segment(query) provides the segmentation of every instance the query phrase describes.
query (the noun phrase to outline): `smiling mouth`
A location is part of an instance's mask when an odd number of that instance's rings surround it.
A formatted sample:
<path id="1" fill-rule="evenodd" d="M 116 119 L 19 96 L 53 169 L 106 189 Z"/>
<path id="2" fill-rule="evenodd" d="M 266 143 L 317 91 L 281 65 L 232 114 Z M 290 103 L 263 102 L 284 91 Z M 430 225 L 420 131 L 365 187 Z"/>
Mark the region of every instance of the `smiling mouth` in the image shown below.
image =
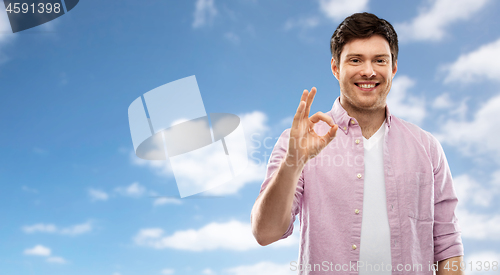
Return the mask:
<path id="1" fill-rule="evenodd" d="M 374 88 L 375 87 L 379 85 L 381 83 L 355 83 L 355 85 L 361 88 L 368 89 Z"/>

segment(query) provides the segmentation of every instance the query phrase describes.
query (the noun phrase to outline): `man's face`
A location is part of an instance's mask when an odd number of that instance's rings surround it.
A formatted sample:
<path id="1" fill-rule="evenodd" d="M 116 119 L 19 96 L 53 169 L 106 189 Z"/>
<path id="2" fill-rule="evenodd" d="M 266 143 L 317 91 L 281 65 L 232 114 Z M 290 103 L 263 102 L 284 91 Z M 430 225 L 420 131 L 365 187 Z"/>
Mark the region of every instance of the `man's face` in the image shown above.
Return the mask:
<path id="1" fill-rule="evenodd" d="M 339 82 L 341 93 L 341 103 L 344 108 L 362 111 L 367 111 L 385 108 L 386 102 L 386 98 L 390 90 L 392 83 L 392 79 L 395 75 L 397 70 L 397 62 L 392 67 L 392 61 L 389 43 L 386 39 L 379 35 L 374 35 L 369 38 L 361 39 L 355 39 L 345 44 L 341 53 L 339 64 L 336 64 L 333 58 L 331 62 L 332 66 L 332 71 Z"/>

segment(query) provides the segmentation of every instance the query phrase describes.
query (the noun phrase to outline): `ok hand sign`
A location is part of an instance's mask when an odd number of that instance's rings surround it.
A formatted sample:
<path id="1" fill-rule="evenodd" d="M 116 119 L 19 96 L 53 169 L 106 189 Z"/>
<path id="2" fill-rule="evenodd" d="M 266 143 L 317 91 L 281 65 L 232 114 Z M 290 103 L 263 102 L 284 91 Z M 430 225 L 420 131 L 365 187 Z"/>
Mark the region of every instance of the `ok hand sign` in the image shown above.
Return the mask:
<path id="1" fill-rule="evenodd" d="M 290 137 L 286 160 L 286 165 L 294 165 L 303 166 L 308 160 L 313 158 L 335 138 L 338 127 L 331 117 L 321 112 L 318 112 L 310 117 L 309 116 L 309 112 L 316 93 L 316 88 L 312 87 L 311 92 L 304 90 L 296 113 L 294 117 L 290 133 Z M 320 120 L 324 121 L 331 127 L 327 133 L 323 136 L 317 135 L 313 128 L 315 123 L 319 122 Z"/>

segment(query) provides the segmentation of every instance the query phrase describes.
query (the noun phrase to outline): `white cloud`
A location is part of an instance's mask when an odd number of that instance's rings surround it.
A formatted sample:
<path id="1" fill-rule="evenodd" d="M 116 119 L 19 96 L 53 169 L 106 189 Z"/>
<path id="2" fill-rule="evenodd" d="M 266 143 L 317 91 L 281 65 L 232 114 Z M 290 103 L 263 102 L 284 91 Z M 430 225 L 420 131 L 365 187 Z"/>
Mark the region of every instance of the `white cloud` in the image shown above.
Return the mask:
<path id="1" fill-rule="evenodd" d="M 109 197 L 107 193 L 101 190 L 97 189 L 90 188 L 88 191 L 89 196 L 90 196 L 92 201 L 100 201 L 98 200 L 104 201 L 108 200 Z"/>
<path id="2" fill-rule="evenodd" d="M 456 22 L 466 20 L 485 7 L 487 3 L 492 2 L 489 0 L 436 0 L 432 1 L 423 1 L 430 3 L 431 6 L 421 8 L 418 16 L 414 18 L 409 22 L 395 24 L 395 28 L 397 31 L 401 41 L 408 41 L 412 40 L 423 41 L 437 41 L 445 37 L 447 27 Z"/>
<path id="3" fill-rule="evenodd" d="M 463 238 L 479 240 L 487 240 L 491 241 L 493 240 L 500 241 L 500 235 L 497 233 L 500 232 L 500 215 L 496 214 L 473 213 L 468 210 L 464 207 L 459 205 L 457 208 L 456 215 L 459 220 L 459 224 L 462 230 L 461 234 Z"/>
<path id="4" fill-rule="evenodd" d="M 424 99 L 409 95 L 408 90 L 415 86 L 415 80 L 403 75 L 395 77 L 393 81 L 391 90 L 387 98 L 387 104 L 391 113 L 401 118 L 418 125 L 422 122 L 426 115 L 425 103 Z"/>
<path id="5" fill-rule="evenodd" d="M 83 234 L 91 231 L 92 230 L 92 226 L 91 222 L 85 222 L 87 223 L 79 224 L 69 227 L 60 229 L 60 234 L 73 236 Z"/>
<path id="6" fill-rule="evenodd" d="M 291 128 L 293 121 L 293 116 L 289 116 L 284 118 L 280 121 L 279 125 L 283 127 L 290 128 Z"/>
<path id="7" fill-rule="evenodd" d="M 63 235 L 67 235 L 74 236 L 82 234 L 89 232 L 93 229 L 90 221 L 85 223 L 79 224 L 71 226 L 64 228 L 59 228 L 52 224 L 45 224 L 41 223 L 28 226 L 24 226 L 22 229 L 24 232 L 29 234 L 38 232 L 47 233 L 54 233 Z"/>
<path id="8" fill-rule="evenodd" d="M 500 214 L 496 211 L 485 210 L 478 212 L 471 212 L 471 209 L 478 208 L 486 208 L 491 207 L 493 202 L 500 194 L 500 170 L 493 173 L 490 181 L 479 180 L 471 175 L 464 174 L 455 178 L 455 187 L 459 202 L 457 209 L 457 214 L 464 238 L 480 240 L 500 240 Z M 500 148 L 497 138 L 500 134 L 500 130 L 494 125 L 500 125 L 500 96 L 497 96 L 485 102 L 473 116 L 472 120 L 458 119 L 449 119 L 442 124 L 440 132 L 435 135 L 441 143 L 456 147 L 463 155 L 478 157 L 485 155 L 499 161 L 498 156 Z"/>
<path id="9" fill-rule="evenodd" d="M 36 189 L 30 188 L 26 186 L 22 186 L 22 190 L 26 192 L 34 193 L 38 193 L 38 191 Z"/>
<path id="10" fill-rule="evenodd" d="M 477 213 L 469 210 L 473 207 L 480 207 L 484 209 L 492 206 L 492 202 L 500 195 L 500 169 L 492 174 L 492 178 L 490 182 L 480 181 L 475 180 L 472 176 L 465 174 L 459 176 L 454 179 L 454 184 L 457 196 L 459 201 L 456 212 L 462 231 L 463 238 L 482 240 L 500 240 L 500 235 L 497 233 L 500 232 L 500 215 L 494 212 L 484 210 Z"/>
<path id="11" fill-rule="evenodd" d="M 269 156 L 263 154 L 257 153 L 252 155 L 247 167 L 243 172 L 231 181 L 214 188 L 208 190 L 202 193 L 205 195 L 214 195 L 218 196 L 235 194 L 247 184 L 254 182 L 260 182 L 264 180 L 266 169 L 267 159 L 264 159 Z"/>
<path id="12" fill-rule="evenodd" d="M 30 255 L 46 257 L 46 261 L 50 263 L 63 264 L 67 263 L 67 262 L 64 258 L 56 256 L 51 256 L 51 249 L 42 245 L 37 245 L 32 248 L 23 250 L 25 255 Z"/>
<path id="13" fill-rule="evenodd" d="M 451 115 L 457 115 L 459 119 L 464 120 L 467 114 L 468 110 L 467 101 L 471 98 L 465 97 L 467 98 L 463 98 L 461 102 L 454 106 L 454 108 L 448 113 Z"/>
<path id="14" fill-rule="evenodd" d="M 207 275 L 212 275 L 216 274 L 214 271 L 209 268 L 207 268 L 203 270 L 202 273 L 202 274 Z"/>
<path id="15" fill-rule="evenodd" d="M 112 196 L 118 195 L 131 198 L 140 198 L 145 196 L 146 194 L 152 197 L 158 197 L 153 200 L 153 206 L 156 206 L 168 204 L 182 204 L 181 200 L 176 198 L 162 197 L 156 192 L 152 190 L 149 190 L 138 182 L 135 182 L 127 186 L 121 186 L 114 188 L 115 195 Z M 110 196 L 103 191 L 99 190 L 91 189 L 93 195 L 92 196 L 101 200 L 108 199 Z M 136 162 L 134 158 L 138 159 L 132 151 L 131 154 L 131 158 L 132 162 Z M 146 165 L 149 163 L 145 162 L 139 165 Z"/>
<path id="16" fill-rule="evenodd" d="M 138 183 L 139 182 L 135 182 L 130 185 L 125 187 L 119 187 L 115 188 L 115 191 L 120 194 L 124 196 L 135 197 L 140 197 L 146 193 L 146 188 Z"/>
<path id="17" fill-rule="evenodd" d="M 66 262 L 66 260 L 64 258 L 60 257 L 48 257 L 46 261 L 50 263 L 63 264 L 67 263 Z"/>
<path id="18" fill-rule="evenodd" d="M 313 28 L 319 25 L 319 21 L 320 22 L 318 18 L 314 16 L 308 16 L 310 17 L 305 17 L 297 19 L 289 19 L 285 22 L 284 26 L 284 30 L 287 31 L 297 28 L 304 31 L 304 30 Z"/>
<path id="19" fill-rule="evenodd" d="M 351 15 L 354 13 L 367 11 L 368 7 L 369 0 L 319 0 L 320 9 L 327 17 L 332 19 L 335 21 L 341 21 L 346 17 Z"/>
<path id="20" fill-rule="evenodd" d="M 500 152 L 500 144 L 497 137 L 500 136 L 500 129 L 495 125 L 500 125 L 500 96 L 496 96 L 487 101 L 474 115 L 472 121 L 468 121 L 461 119 L 450 119 L 442 124 L 440 133 L 435 134 L 442 144 L 454 146 L 464 154 L 469 155 L 481 153 L 488 154 L 493 157 L 497 157 Z"/>
<path id="21" fill-rule="evenodd" d="M 251 232 L 251 227 L 249 223 L 244 223 L 234 220 L 224 223 L 212 222 L 199 229 L 191 229 L 175 232 L 169 236 L 165 236 L 164 231 L 159 228 L 142 229 L 134 238 L 135 243 L 141 246 L 145 246 L 157 249 L 163 249 L 167 248 L 174 249 L 192 251 L 207 251 L 219 249 L 238 251 L 244 251 L 252 249 L 256 249 L 260 247 L 254 238 Z M 298 244 L 298 239 L 297 235 L 293 235 L 284 240 L 280 240 L 270 246 L 274 247 L 294 246 Z"/>
<path id="22" fill-rule="evenodd" d="M 133 150 L 130 153 L 130 159 L 132 164 L 134 165 L 146 167 L 150 168 L 156 175 L 164 177 L 173 177 L 173 175 L 171 167 L 168 161 L 162 160 L 148 160 L 142 159 L 136 156 Z"/>
<path id="23" fill-rule="evenodd" d="M 173 269 L 163 269 L 161 272 L 162 275 L 167 275 L 174 274 L 175 272 L 175 270 Z"/>
<path id="24" fill-rule="evenodd" d="M 0 12 L 0 47 L 7 44 L 11 43 L 15 38 L 16 37 L 12 32 L 12 28 L 11 30 L 10 24 L 7 13 L 5 12 Z M 0 51 L 0 64 L 2 64 L 8 61 L 8 59 L 9 59 L 7 55 Z"/>
<path id="25" fill-rule="evenodd" d="M 496 195 L 500 194 L 500 185 L 490 183 L 488 184 L 482 183 L 482 184 L 477 181 L 472 177 L 467 174 L 464 174 L 454 178 L 454 184 L 459 202 L 463 205 L 471 204 L 476 206 L 489 207 Z M 500 171 L 497 171 L 493 176 L 498 175 Z"/>
<path id="26" fill-rule="evenodd" d="M 154 206 L 156 206 L 168 204 L 182 204 L 182 200 L 176 198 L 164 197 L 160 197 L 156 199 L 155 199 L 153 203 Z"/>
<path id="27" fill-rule="evenodd" d="M 261 136 L 269 130 L 267 123 L 268 118 L 266 114 L 262 112 L 258 111 L 252 111 L 254 112 L 237 115 L 240 117 L 243 128 L 245 133 L 245 137 L 248 141 L 252 140 L 252 137 L 259 135 Z"/>
<path id="28" fill-rule="evenodd" d="M 50 256 L 51 254 L 51 249 L 41 245 L 36 245 L 36 246 L 30 249 L 26 249 L 24 252 L 25 255 L 29 255 L 44 256 Z"/>
<path id="29" fill-rule="evenodd" d="M 192 25 L 193 28 L 199 28 L 211 23 L 217 14 L 218 12 L 216 8 L 215 7 L 214 0 L 197 0 L 195 8 L 194 17 L 194 19 Z"/>
<path id="30" fill-rule="evenodd" d="M 319 8 L 320 12 L 329 19 L 336 21 L 342 21 L 346 17 L 358 12 L 363 12 L 368 10 L 368 6 L 369 0 L 318 0 Z M 291 18 L 286 21 L 283 28 L 286 31 L 297 29 L 301 32 L 299 37 L 305 41 L 309 41 L 313 38 L 305 36 L 305 32 L 310 29 L 312 29 L 320 25 L 322 17 L 316 13 L 312 15 L 304 16 L 297 18 Z"/>
<path id="31" fill-rule="evenodd" d="M 206 191 L 216 187 L 229 187 L 234 181 L 230 171 L 229 158 L 224 152 L 222 143 L 219 142 L 215 145 L 202 147 L 198 150 L 191 151 L 187 154 L 176 156 L 176 159 L 171 158 L 170 160 L 175 172 L 175 179 L 181 195 L 183 197 Z M 242 157 L 235 155 L 231 159 L 232 168 L 239 167 L 233 163 L 244 165 L 247 152 L 243 152 Z M 236 148 L 247 149 L 240 147 L 241 145 L 245 146 L 244 141 L 240 140 L 241 144 Z"/>
<path id="32" fill-rule="evenodd" d="M 449 119 L 453 117 L 462 120 L 467 116 L 468 112 L 468 108 L 467 103 L 470 99 L 470 97 L 461 97 L 456 100 L 452 99 L 449 93 L 443 93 L 435 98 L 431 105 L 433 109 L 438 111 L 442 111 L 446 112 L 442 114 L 441 118 Z"/>
<path id="33" fill-rule="evenodd" d="M 25 226 L 23 227 L 23 231 L 26 233 L 31 233 L 40 232 L 49 233 L 53 233 L 57 232 L 57 228 L 55 225 L 51 224 L 34 224 L 36 225 L 29 226 Z"/>
<path id="34" fill-rule="evenodd" d="M 433 108 L 438 109 L 447 109 L 452 107 L 453 105 L 452 101 L 448 93 L 445 93 L 441 95 L 437 97 L 436 97 L 432 105 Z"/>
<path id="35" fill-rule="evenodd" d="M 500 253 L 493 251 L 483 251 L 479 252 L 475 252 L 471 254 L 466 255 L 464 261 L 467 265 L 466 266 L 466 274 L 471 275 L 481 275 L 498 274 L 500 259 Z M 492 268 L 493 262 L 497 262 L 496 268 L 493 272 Z M 489 266 L 489 271 L 485 271 L 485 265 L 487 261 Z M 470 262 L 472 262 L 472 266 L 469 265 Z"/>
<path id="36" fill-rule="evenodd" d="M 224 34 L 224 38 L 233 43 L 234 44 L 239 44 L 240 40 L 240 37 L 236 34 L 232 32 L 227 32 Z"/>
<path id="37" fill-rule="evenodd" d="M 231 268 L 225 270 L 225 274 L 240 275 L 252 275 L 256 274 L 263 275 L 287 275 L 291 274 L 291 268 L 293 268 L 290 263 L 281 264 L 277 264 L 272 262 L 264 261 L 266 262 L 262 262 L 252 265 L 244 265 Z M 296 264 L 295 267 L 299 267 Z"/>
<path id="38" fill-rule="evenodd" d="M 6 39 L 10 39 L 8 38 L 13 36 L 11 35 L 7 35 L 8 33 L 12 33 L 12 28 L 11 30 L 10 24 L 7 13 L 1 13 L 0 16 L 0 42 L 4 41 Z"/>
<path id="39" fill-rule="evenodd" d="M 500 39 L 499 39 L 491 43 L 484 45 L 472 52 L 461 55 L 454 63 L 443 66 L 443 71 L 448 72 L 443 82 L 447 83 L 454 82 L 469 83 L 482 81 L 486 79 L 493 81 L 500 81 Z"/>
<path id="40" fill-rule="evenodd" d="M 180 199 L 167 197 L 163 197 L 159 194 L 153 190 L 149 190 L 138 182 L 135 182 L 127 186 L 121 186 L 114 188 L 115 194 L 126 197 L 133 198 L 140 198 L 146 195 L 153 197 L 158 197 L 153 200 L 153 206 L 158 206 L 168 204 L 182 204 L 182 201 Z M 81 230 L 85 228 L 83 224 L 81 228 L 73 228 L 73 230 Z"/>

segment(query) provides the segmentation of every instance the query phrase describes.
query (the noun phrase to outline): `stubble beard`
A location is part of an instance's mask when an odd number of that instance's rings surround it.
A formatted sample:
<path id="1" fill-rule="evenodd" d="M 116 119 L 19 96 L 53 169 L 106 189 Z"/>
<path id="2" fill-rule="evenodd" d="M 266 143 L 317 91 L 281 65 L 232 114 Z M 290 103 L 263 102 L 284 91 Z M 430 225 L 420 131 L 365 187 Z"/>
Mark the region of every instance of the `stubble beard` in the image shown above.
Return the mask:
<path id="1" fill-rule="evenodd" d="M 346 89 L 345 85 L 340 86 L 342 94 L 343 94 L 347 102 L 345 103 L 349 105 L 348 109 L 349 108 L 358 113 L 372 113 L 382 108 L 385 108 L 386 104 L 386 100 L 389 92 L 392 86 L 392 81 L 386 82 L 383 82 L 385 87 L 381 96 L 377 95 L 375 103 L 367 106 L 362 105 L 360 100 L 358 97 L 356 92 L 353 90 L 358 87 L 353 83 L 348 83 L 348 89 L 349 93 L 345 93 Z M 381 88 L 379 84 L 379 88 Z"/>

